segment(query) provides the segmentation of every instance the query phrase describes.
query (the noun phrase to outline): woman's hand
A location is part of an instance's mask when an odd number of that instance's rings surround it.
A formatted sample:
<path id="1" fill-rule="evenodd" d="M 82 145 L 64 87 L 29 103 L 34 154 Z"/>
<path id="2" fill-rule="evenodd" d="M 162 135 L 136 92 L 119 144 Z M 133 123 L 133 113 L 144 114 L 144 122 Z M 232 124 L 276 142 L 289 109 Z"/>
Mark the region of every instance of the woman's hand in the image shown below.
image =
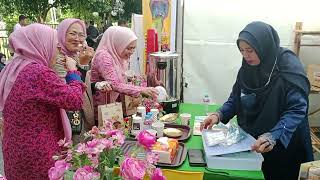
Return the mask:
<path id="1" fill-rule="evenodd" d="M 100 91 L 104 92 L 108 92 L 112 91 L 112 87 L 110 83 L 106 81 L 100 81 L 102 82 L 98 82 L 95 84 L 95 88 Z"/>
<path id="2" fill-rule="evenodd" d="M 94 53 L 94 49 L 88 46 L 84 46 L 86 47 L 82 48 L 81 52 L 80 50 L 79 61 L 80 65 L 88 65 L 90 62 L 95 52 Z"/>
<path id="3" fill-rule="evenodd" d="M 151 87 L 149 87 L 145 88 L 145 89 L 141 91 L 141 95 L 143 95 L 149 97 L 153 97 L 153 98 L 158 96 L 159 93 L 158 92 L 155 88 Z"/>
<path id="4" fill-rule="evenodd" d="M 263 136 L 259 136 L 259 138 L 257 139 L 255 143 L 251 148 L 258 153 L 264 153 L 268 152 L 272 150 L 275 144 L 276 143 L 272 143 L 267 137 Z"/>
<path id="5" fill-rule="evenodd" d="M 215 114 L 212 114 L 205 119 L 204 122 L 203 121 L 200 125 L 200 130 L 202 131 L 204 129 L 211 129 L 213 125 L 217 124 L 218 122 L 219 124 L 219 115 L 217 113 L 213 113 Z"/>
<path id="6" fill-rule="evenodd" d="M 76 67 L 77 63 L 74 59 L 73 59 L 67 56 L 65 56 L 66 63 L 65 64 L 67 71 L 77 71 L 77 65 Z"/>

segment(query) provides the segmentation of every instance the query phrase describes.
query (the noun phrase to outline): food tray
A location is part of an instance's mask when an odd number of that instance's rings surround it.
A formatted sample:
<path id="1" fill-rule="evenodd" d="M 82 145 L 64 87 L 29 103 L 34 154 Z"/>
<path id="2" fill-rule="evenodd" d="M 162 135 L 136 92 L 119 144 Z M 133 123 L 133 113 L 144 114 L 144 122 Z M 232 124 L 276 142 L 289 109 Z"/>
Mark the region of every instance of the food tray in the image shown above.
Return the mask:
<path id="1" fill-rule="evenodd" d="M 190 137 L 192 133 L 192 129 L 190 129 L 190 127 L 185 125 L 173 124 L 165 124 L 164 128 L 166 129 L 167 128 L 175 128 L 181 130 L 183 134 L 179 137 L 176 138 L 172 137 L 169 138 L 177 139 L 180 142 L 186 142 Z M 134 135 L 130 133 L 130 137 L 127 137 L 128 140 L 135 140 L 135 136 Z M 165 134 L 162 135 L 166 136 Z"/>
<path id="2" fill-rule="evenodd" d="M 159 163 L 158 162 L 156 166 L 159 167 L 177 167 L 181 166 L 186 159 L 187 153 L 187 148 L 185 144 L 181 142 L 179 142 L 179 145 L 176 156 L 173 161 L 172 164 Z M 124 154 L 127 154 L 131 149 L 132 148 L 136 146 L 134 145 L 138 142 L 136 141 L 125 141 L 121 148 L 122 149 Z"/>
<path id="3" fill-rule="evenodd" d="M 178 139 L 176 140 L 184 142 L 187 141 L 189 139 L 192 133 L 192 131 L 189 126 L 184 125 L 172 124 L 165 124 L 164 128 L 166 129 L 167 128 L 175 128 L 181 130 L 183 134 L 180 137 L 176 138 L 173 139 Z M 166 136 L 165 133 L 164 136 Z"/>

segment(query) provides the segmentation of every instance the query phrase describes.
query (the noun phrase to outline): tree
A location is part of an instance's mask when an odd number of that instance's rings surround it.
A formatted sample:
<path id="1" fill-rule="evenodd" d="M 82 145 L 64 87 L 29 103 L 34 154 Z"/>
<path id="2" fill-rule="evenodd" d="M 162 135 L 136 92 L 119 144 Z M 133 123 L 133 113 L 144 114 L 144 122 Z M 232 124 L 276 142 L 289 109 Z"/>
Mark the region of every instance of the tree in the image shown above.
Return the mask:
<path id="1" fill-rule="evenodd" d="M 59 7 L 63 6 L 67 4 L 68 0 L 56 0 L 51 3 L 50 4 L 48 0 L 0 0 L 0 3 L 2 7 L 2 12 L 1 12 L 3 16 L 14 15 L 21 14 L 25 14 L 28 18 L 32 20 L 36 20 L 38 22 L 44 22 L 50 9 L 54 7 Z"/>
<path id="2" fill-rule="evenodd" d="M 63 11 L 66 12 L 70 11 L 75 16 L 72 16 L 86 21 L 93 20 L 99 25 L 97 26 L 101 28 L 105 26 L 105 23 L 108 16 L 111 12 L 113 8 L 113 1 L 115 0 L 68 0 L 67 6 L 63 7 Z"/>
<path id="3" fill-rule="evenodd" d="M 124 10 L 123 19 L 128 20 L 130 20 L 131 19 L 132 13 L 138 14 L 142 14 L 142 0 L 123 0 L 125 4 L 124 6 Z"/>

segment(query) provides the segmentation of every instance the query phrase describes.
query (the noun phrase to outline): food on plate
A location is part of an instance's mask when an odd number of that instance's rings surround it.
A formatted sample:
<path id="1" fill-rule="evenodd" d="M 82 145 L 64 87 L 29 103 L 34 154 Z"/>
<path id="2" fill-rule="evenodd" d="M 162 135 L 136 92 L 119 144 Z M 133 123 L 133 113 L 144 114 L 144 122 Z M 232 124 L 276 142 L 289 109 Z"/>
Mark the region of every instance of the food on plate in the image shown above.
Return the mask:
<path id="1" fill-rule="evenodd" d="M 182 131 L 176 128 L 165 128 L 167 129 L 163 129 L 165 130 L 163 131 L 166 136 L 174 138 L 180 137 L 183 133 Z"/>
<path id="2" fill-rule="evenodd" d="M 161 121 L 165 123 L 170 123 L 175 122 L 178 117 L 178 114 L 176 113 L 169 113 L 171 114 L 167 114 L 161 117 L 160 120 Z"/>
<path id="3" fill-rule="evenodd" d="M 159 158 L 158 163 L 172 164 L 177 154 L 179 145 L 178 140 L 166 137 L 162 137 L 157 140 L 157 141 L 153 146 L 151 151 L 159 155 Z"/>

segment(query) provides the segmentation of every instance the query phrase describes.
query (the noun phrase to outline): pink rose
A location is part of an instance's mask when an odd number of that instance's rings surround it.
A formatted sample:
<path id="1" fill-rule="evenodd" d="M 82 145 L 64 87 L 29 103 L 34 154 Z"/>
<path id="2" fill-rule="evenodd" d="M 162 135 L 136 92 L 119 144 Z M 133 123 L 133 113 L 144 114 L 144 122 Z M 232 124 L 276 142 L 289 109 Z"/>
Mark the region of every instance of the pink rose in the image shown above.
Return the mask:
<path id="1" fill-rule="evenodd" d="M 73 156 L 73 152 L 70 148 L 67 152 L 66 156 L 65 161 L 70 162 L 72 160 Z"/>
<path id="2" fill-rule="evenodd" d="M 107 130 L 112 130 L 113 129 L 113 125 L 111 121 L 113 120 L 105 120 L 104 123 L 103 128 Z"/>
<path id="3" fill-rule="evenodd" d="M 152 177 L 151 175 L 151 180 L 166 180 L 166 178 L 164 177 L 160 168 L 156 168 L 153 172 Z"/>
<path id="4" fill-rule="evenodd" d="M 98 127 L 94 126 L 93 126 L 91 130 L 88 132 L 95 135 L 98 135 L 100 131 Z"/>
<path id="5" fill-rule="evenodd" d="M 121 146 L 124 142 L 125 138 L 124 134 L 120 131 L 117 131 L 119 132 L 115 132 L 117 133 L 111 137 L 115 140 L 115 145 L 117 146 Z"/>
<path id="6" fill-rule="evenodd" d="M 83 143 L 79 143 L 77 146 L 75 151 L 80 154 L 84 154 L 86 150 L 86 145 Z"/>
<path id="7" fill-rule="evenodd" d="M 98 154 L 102 152 L 104 150 L 105 146 L 101 143 L 99 139 L 93 139 L 92 141 L 88 141 L 86 145 L 86 150 L 84 151 L 88 154 Z"/>
<path id="8" fill-rule="evenodd" d="M 86 156 L 88 157 L 92 164 L 92 167 L 97 168 L 99 164 L 99 156 L 94 155 L 96 156 L 94 156 L 90 155 Z"/>
<path id="9" fill-rule="evenodd" d="M 110 137 L 114 135 L 116 135 L 117 132 L 119 132 L 119 130 L 106 130 L 105 133 L 105 135 Z"/>
<path id="10" fill-rule="evenodd" d="M 100 143 L 104 145 L 106 149 L 109 149 L 113 148 L 113 142 L 110 140 L 104 138 L 103 140 L 102 138 L 100 142 L 102 142 Z"/>
<path id="11" fill-rule="evenodd" d="M 94 168 L 90 166 L 84 166 L 84 167 L 77 169 L 77 170 L 74 175 L 73 178 L 75 180 L 99 180 L 100 176 L 100 174 L 96 172 L 94 172 Z"/>
<path id="12" fill-rule="evenodd" d="M 145 175 L 146 171 L 146 166 L 145 162 L 134 158 L 127 157 L 120 166 L 120 171 L 121 175 L 124 179 L 125 180 L 142 180 Z"/>
<path id="13" fill-rule="evenodd" d="M 147 149 L 150 149 L 156 142 L 156 137 L 147 131 L 145 130 L 141 131 L 136 137 L 137 141 L 138 139 L 139 144 L 143 146 Z"/>
<path id="14" fill-rule="evenodd" d="M 71 164 L 70 163 L 66 163 L 65 160 L 60 160 L 55 162 L 55 166 L 50 168 L 48 172 L 49 179 L 52 180 L 62 180 L 65 172 L 67 170 L 71 167 Z"/>

